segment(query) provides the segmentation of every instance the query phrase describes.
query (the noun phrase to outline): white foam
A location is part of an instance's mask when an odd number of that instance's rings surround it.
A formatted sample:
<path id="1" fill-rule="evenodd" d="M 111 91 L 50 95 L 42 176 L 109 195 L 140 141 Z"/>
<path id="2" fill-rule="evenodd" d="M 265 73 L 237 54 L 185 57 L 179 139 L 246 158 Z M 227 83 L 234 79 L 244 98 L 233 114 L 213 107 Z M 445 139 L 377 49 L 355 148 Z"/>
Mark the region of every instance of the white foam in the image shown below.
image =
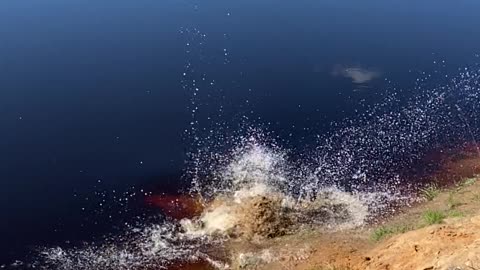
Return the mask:
<path id="1" fill-rule="evenodd" d="M 185 219 L 181 221 L 181 226 L 185 229 L 187 234 L 197 236 L 226 234 L 230 230 L 234 228 L 239 222 L 238 217 L 235 212 L 237 205 L 232 205 L 222 204 L 204 212 L 198 220 Z"/>

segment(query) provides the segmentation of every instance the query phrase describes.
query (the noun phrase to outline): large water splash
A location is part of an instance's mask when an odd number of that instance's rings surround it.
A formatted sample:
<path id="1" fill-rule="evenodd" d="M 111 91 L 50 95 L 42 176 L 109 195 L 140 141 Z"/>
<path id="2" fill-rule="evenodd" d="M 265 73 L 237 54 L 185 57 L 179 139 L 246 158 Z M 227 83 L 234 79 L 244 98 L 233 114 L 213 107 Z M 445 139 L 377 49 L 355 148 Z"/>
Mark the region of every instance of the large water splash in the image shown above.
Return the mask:
<path id="1" fill-rule="evenodd" d="M 267 220 L 275 220 L 270 226 L 282 233 L 289 233 L 284 228 L 295 230 L 295 225 L 307 224 L 329 228 L 349 228 L 363 225 L 370 218 L 387 209 L 393 203 L 408 203 L 411 198 L 406 191 L 408 186 L 415 187 L 416 183 L 404 178 L 402 173 L 424 157 L 427 152 L 437 148 L 465 142 L 476 142 L 480 134 L 479 108 L 480 100 L 479 71 L 464 69 L 446 85 L 428 88 L 419 83 L 411 100 L 403 100 L 394 93 L 388 94 L 385 100 L 353 118 L 334 125 L 334 133 L 319 136 L 316 144 L 309 147 L 309 153 L 302 153 L 300 160 L 293 150 L 283 148 L 280 140 L 266 129 L 248 127 L 230 135 L 222 134 L 222 129 L 208 133 L 204 138 L 195 138 L 197 149 L 191 156 L 192 161 L 186 177 L 192 181 L 191 193 L 200 194 L 206 204 L 204 212 L 198 217 L 179 222 L 165 221 L 161 224 L 145 225 L 127 229 L 125 234 L 105 240 L 99 244 L 88 244 L 74 248 L 50 248 L 41 250 L 39 260 L 33 264 L 36 268 L 70 270 L 79 269 L 152 269 L 165 268 L 177 261 L 208 260 L 220 267 L 227 267 L 209 255 L 210 245 L 215 242 L 219 246 L 230 237 L 239 237 L 248 229 L 267 236 L 275 234 L 253 221 L 266 220 L 254 210 L 258 205 L 272 207 Z M 282 213 L 276 217 L 271 212 Z M 284 224 L 281 219 L 289 219 Z"/>
<path id="2" fill-rule="evenodd" d="M 265 144 L 250 136 L 229 153 L 225 163 L 211 174 L 218 180 L 200 192 L 213 192 L 209 197 L 205 210 L 200 216 L 192 219 L 184 219 L 177 223 L 172 221 L 159 224 L 128 228 L 125 234 L 110 238 L 99 244 L 92 243 L 75 248 L 50 248 L 40 250 L 40 260 L 34 265 L 41 269 L 79 270 L 88 269 L 151 269 L 166 268 L 176 261 L 186 261 L 207 260 L 221 268 L 227 266 L 219 261 L 209 251 L 213 243 L 219 246 L 231 237 L 257 236 L 268 237 L 278 236 L 295 230 L 299 225 L 312 224 L 321 225 L 327 228 L 349 228 L 363 225 L 370 212 L 370 208 L 379 206 L 380 193 L 346 192 L 332 186 L 317 189 L 315 195 L 308 198 L 300 197 L 292 188 L 291 183 L 299 183 L 305 172 L 288 163 L 287 155 L 280 148 Z"/>

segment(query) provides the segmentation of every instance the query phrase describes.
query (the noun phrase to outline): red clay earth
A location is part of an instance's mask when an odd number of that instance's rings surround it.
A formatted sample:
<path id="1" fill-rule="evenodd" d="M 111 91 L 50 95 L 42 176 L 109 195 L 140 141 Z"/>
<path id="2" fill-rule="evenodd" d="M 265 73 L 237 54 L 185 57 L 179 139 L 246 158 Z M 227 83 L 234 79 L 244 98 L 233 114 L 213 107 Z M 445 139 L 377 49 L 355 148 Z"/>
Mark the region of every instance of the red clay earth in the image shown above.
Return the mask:
<path id="1" fill-rule="evenodd" d="M 154 195 L 146 198 L 146 202 L 148 205 L 160 208 L 164 214 L 174 219 L 179 220 L 185 218 L 192 218 L 200 215 L 204 208 L 202 203 L 198 196 L 186 195 Z"/>

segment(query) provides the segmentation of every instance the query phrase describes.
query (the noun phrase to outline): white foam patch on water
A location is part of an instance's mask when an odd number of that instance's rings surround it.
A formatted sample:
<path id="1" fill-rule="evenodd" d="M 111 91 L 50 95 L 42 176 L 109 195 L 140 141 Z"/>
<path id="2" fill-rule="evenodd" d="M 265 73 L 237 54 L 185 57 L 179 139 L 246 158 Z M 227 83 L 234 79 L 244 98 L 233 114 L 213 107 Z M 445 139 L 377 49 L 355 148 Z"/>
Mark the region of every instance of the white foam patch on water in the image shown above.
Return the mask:
<path id="1" fill-rule="evenodd" d="M 248 188 L 244 188 L 235 191 L 233 197 L 235 202 L 237 203 L 241 203 L 247 199 L 256 196 L 273 195 L 276 193 L 272 187 L 262 183 L 257 183 L 252 185 L 251 184 Z"/>
<path id="2" fill-rule="evenodd" d="M 142 228 L 133 228 L 129 231 L 128 236 L 124 235 L 110 239 L 110 243 L 106 243 L 98 245 L 94 244 L 87 244 L 81 247 L 70 249 L 64 249 L 59 247 L 47 249 L 43 249 L 40 253 L 42 257 L 42 262 L 35 268 L 44 269 L 73 270 L 84 270 L 99 269 L 112 270 L 116 269 L 120 270 L 141 269 L 162 269 L 169 265 L 170 262 L 177 260 L 195 260 L 201 255 L 199 251 L 199 244 L 194 238 L 185 236 L 178 232 L 174 224 L 166 223 L 161 225 L 153 225 Z"/>
<path id="3" fill-rule="evenodd" d="M 239 268 L 256 268 L 258 265 L 270 263 L 277 260 L 279 258 L 276 258 L 274 254 L 269 250 L 265 249 L 255 253 L 251 252 L 245 253 L 240 253 L 238 256 L 238 260 L 237 258 Z"/>
<path id="4" fill-rule="evenodd" d="M 340 213 L 335 213 L 335 206 L 341 206 L 345 212 L 345 220 L 338 222 L 333 218 L 330 225 L 331 227 L 344 228 L 351 228 L 363 225 L 371 213 L 370 212 L 369 205 L 373 205 L 374 201 L 366 200 L 365 197 L 375 197 L 375 195 L 362 193 L 358 194 L 353 194 L 342 191 L 334 187 L 322 189 L 317 196 L 317 200 L 313 201 L 313 203 L 319 200 L 324 203 L 327 209 L 331 211 L 331 216 L 333 217 Z M 333 209 L 328 209 L 328 206 L 332 206 Z"/>
<path id="5" fill-rule="evenodd" d="M 223 235 L 228 231 L 232 229 L 240 222 L 236 207 L 238 205 L 228 205 L 225 203 L 209 209 L 207 210 L 196 220 L 186 219 L 181 220 L 181 225 L 185 230 L 187 235 L 199 236 L 212 235 Z"/>

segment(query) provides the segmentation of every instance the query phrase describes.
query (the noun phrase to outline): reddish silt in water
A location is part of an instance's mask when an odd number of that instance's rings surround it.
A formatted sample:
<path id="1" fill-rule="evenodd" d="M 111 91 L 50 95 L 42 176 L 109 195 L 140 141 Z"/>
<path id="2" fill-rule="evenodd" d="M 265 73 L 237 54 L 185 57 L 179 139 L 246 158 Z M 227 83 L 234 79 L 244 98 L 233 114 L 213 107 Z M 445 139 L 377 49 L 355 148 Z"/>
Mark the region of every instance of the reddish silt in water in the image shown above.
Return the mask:
<path id="1" fill-rule="evenodd" d="M 146 198 L 146 202 L 148 205 L 160 208 L 164 214 L 175 219 L 192 218 L 200 215 L 204 208 L 204 204 L 200 201 L 202 200 L 197 196 L 187 195 L 153 195 Z"/>
<path id="2" fill-rule="evenodd" d="M 475 143 L 465 143 L 457 147 L 438 150 L 430 153 L 425 157 L 424 162 L 421 163 L 423 167 L 432 167 L 432 170 L 425 170 L 427 174 L 416 176 L 420 179 L 423 179 L 422 182 L 434 182 L 441 186 L 449 186 L 470 177 L 480 174 L 480 155 L 478 151 L 478 145 Z"/>
<path id="3" fill-rule="evenodd" d="M 200 215 L 204 209 L 204 205 L 199 196 L 185 195 L 179 194 L 181 195 L 153 195 L 146 198 L 146 203 L 151 206 L 159 208 L 165 215 L 178 220 L 185 218 L 192 218 Z M 176 262 L 169 266 L 167 270 L 216 270 L 209 262 L 203 260 L 199 260 L 194 262 L 186 262 L 182 261 Z"/>

